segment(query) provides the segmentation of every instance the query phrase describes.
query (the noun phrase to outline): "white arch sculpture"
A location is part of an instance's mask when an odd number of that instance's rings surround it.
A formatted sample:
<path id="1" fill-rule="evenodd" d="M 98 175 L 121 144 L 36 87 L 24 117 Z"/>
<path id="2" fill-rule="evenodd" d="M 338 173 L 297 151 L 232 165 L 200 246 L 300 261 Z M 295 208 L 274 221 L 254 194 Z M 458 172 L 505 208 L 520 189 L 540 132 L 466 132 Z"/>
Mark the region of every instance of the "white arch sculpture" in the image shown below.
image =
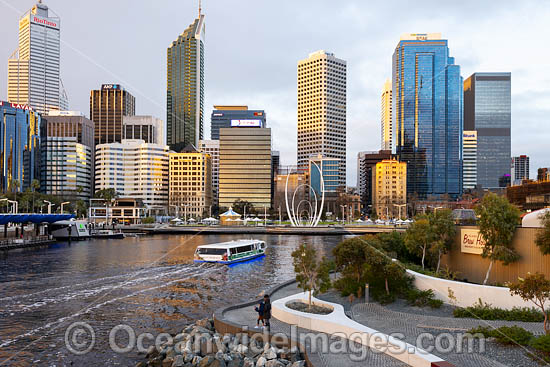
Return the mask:
<path id="1" fill-rule="evenodd" d="M 285 187 L 285 202 L 288 216 L 293 227 L 305 226 L 299 218 L 299 206 L 304 200 L 300 201 L 296 210 L 298 213 L 298 217 L 296 217 L 295 208 L 295 197 L 297 192 L 301 187 L 305 186 L 312 191 L 315 199 L 315 203 L 314 207 L 308 201 L 310 208 L 310 216 L 311 220 L 307 221 L 306 224 L 311 227 L 316 227 L 320 220 L 324 208 L 325 190 L 324 181 L 322 171 L 316 162 L 311 162 L 319 171 L 321 183 L 321 203 L 318 208 L 318 199 L 317 194 L 311 185 L 307 184 L 301 184 L 296 187 L 292 196 L 291 206 L 289 208 L 288 191 L 288 183 L 290 172 L 287 175 Z M 312 214 L 313 209 L 314 208 L 314 212 Z"/>

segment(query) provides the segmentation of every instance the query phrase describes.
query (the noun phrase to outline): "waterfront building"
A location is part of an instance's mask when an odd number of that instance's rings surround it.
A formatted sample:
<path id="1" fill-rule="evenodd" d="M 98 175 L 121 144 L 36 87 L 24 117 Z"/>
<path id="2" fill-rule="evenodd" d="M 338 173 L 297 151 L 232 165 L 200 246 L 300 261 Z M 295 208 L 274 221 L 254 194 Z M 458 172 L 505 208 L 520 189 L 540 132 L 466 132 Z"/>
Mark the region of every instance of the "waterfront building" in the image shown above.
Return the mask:
<path id="1" fill-rule="evenodd" d="M 367 151 L 359 152 L 357 158 L 357 177 L 358 175 L 357 190 L 361 200 L 362 209 L 367 213 L 371 212 L 373 202 L 372 197 L 373 187 L 372 178 L 374 169 L 377 163 L 385 160 L 392 159 L 394 156 L 390 150 L 382 150 L 378 151 Z"/>
<path id="2" fill-rule="evenodd" d="M 271 186 L 272 182 L 271 151 L 271 128 L 239 127 L 241 128 L 220 128 L 220 135 L 219 203 L 219 207 L 230 208 L 236 200 L 247 201 L 257 209 L 271 208 Z"/>
<path id="3" fill-rule="evenodd" d="M 100 144 L 96 146 L 95 165 L 95 191 L 112 188 L 116 190 L 121 197 L 129 197 L 139 199 L 146 205 L 150 215 L 160 215 L 166 212 L 168 204 L 169 162 L 169 148 L 165 145 L 146 143 L 142 140 L 122 140 L 121 143 Z"/>
<path id="4" fill-rule="evenodd" d="M 538 168 L 537 173 L 537 181 L 541 182 L 550 181 L 550 168 L 546 167 L 542 168 Z"/>
<path id="5" fill-rule="evenodd" d="M 150 210 L 146 207 L 141 199 L 131 198 L 116 198 L 110 206 L 102 199 L 91 199 L 91 205 L 88 209 L 88 219 L 90 223 L 99 224 L 106 223 L 125 224 L 129 225 L 136 224 L 142 224 L 143 219 L 151 215 Z"/>
<path id="6" fill-rule="evenodd" d="M 241 105 L 215 105 L 211 117 L 211 140 L 219 140 L 219 132 L 221 128 L 240 127 L 251 127 L 266 128 L 266 115 L 264 110 L 249 110 L 247 105 L 239 106 Z"/>
<path id="7" fill-rule="evenodd" d="M 143 140 L 147 143 L 166 145 L 165 127 L 163 120 L 152 116 L 123 116 L 123 134 L 122 139 L 133 140 L 138 139 Z"/>
<path id="8" fill-rule="evenodd" d="M 19 22 L 19 42 L 18 47 L 8 60 L 8 102 L 29 106 L 42 115 L 52 110 L 68 110 L 68 99 L 60 77 L 60 18 L 50 13 L 49 7 L 40 1 L 28 11 L 21 16 Z"/>
<path id="9" fill-rule="evenodd" d="M 393 122 L 396 130 L 395 139 L 396 152 L 400 161 L 407 163 L 407 190 L 409 194 L 417 194 L 419 198 L 449 194 L 452 198 L 460 196 L 462 192 L 462 155 L 463 105 L 463 82 L 460 72 L 460 68 L 449 55 L 448 41 L 443 39 L 439 33 L 429 34 L 406 34 L 402 36 L 393 55 L 393 82 L 392 86 L 393 108 Z"/>
<path id="10" fill-rule="evenodd" d="M 298 120 L 297 157 L 298 169 L 302 172 L 306 172 L 309 167 L 309 158 L 313 155 L 320 154 L 328 158 L 338 159 L 340 172 L 339 179 L 339 185 L 346 186 L 346 66 L 346 61 L 337 58 L 331 53 L 322 50 L 309 54 L 308 58 L 298 61 Z"/>
<path id="11" fill-rule="evenodd" d="M 477 131 L 468 131 L 464 130 L 463 133 L 463 189 L 475 189 L 477 185 L 478 180 L 477 179 Z"/>
<path id="12" fill-rule="evenodd" d="M 0 177 L 0 187 L 3 192 L 10 191 L 17 191 L 21 192 L 31 187 L 32 180 L 38 179 L 40 175 L 39 170 L 39 130 L 41 122 L 40 114 L 36 113 L 33 109 L 28 106 L 12 103 L 0 101 L 0 120 L 2 123 L 0 129 Z"/>
<path id="13" fill-rule="evenodd" d="M 396 160 L 390 159 L 376 163 L 372 178 L 373 184 L 373 207 L 379 218 L 387 219 L 398 218 L 400 213 L 402 218 L 407 217 L 407 210 L 406 206 L 407 200 L 407 166 L 406 162 L 400 162 Z"/>
<path id="14" fill-rule="evenodd" d="M 212 204 L 212 163 L 211 156 L 207 153 L 197 151 L 193 145 L 189 145 L 180 152 L 176 153 L 172 151 L 169 155 L 169 178 L 169 199 L 171 210 L 175 210 L 173 214 L 186 217 L 186 219 L 210 216 L 210 211 Z"/>
<path id="15" fill-rule="evenodd" d="M 529 157 L 526 155 L 519 155 L 521 156 L 512 157 L 511 166 L 511 184 L 515 186 L 516 185 L 521 185 L 522 181 L 529 179 Z"/>
<path id="16" fill-rule="evenodd" d="M 94 172 L 93 165 L 95 149 L 94 136 L 94 123 L 85 117 L 81 112 L 71 111 L 51 111 L 42 119 L 40 129 L 40 153 L 41 159 L 40 182 L 40 191 L 45 194 L 69 198 L 74 198 L 86 201 L 93 196 Z"/>
<path id="17" fill-rule="evenodd" d="M 219 156 L 220 158 L 219 151 L 220 145 L 218 140 L 199 140 L 199 151 L 210 155 L 211 159 L 211 176 L 212 198 L 212 205 L 219 205 Z"/>
<path id="18" fill-rule="evenodd" d="M 550 207 L 550 181 L 532 182 L 534 181 L 525 181 L 519 185 L 506 187 L 506 195 L 509 201 L 524 211 L 529 210 L 536 210 Z"/>
<path id="19" fill-rule="evenodd" d="M 499 188 L 499 179 L 510 171 L 511 145 L 511 72 L 499 73 L 492 72 L 490 73 L 474 73 L 464 81 L 464 130 L 477 131 L 477 184 L 486 189 Z"/>
<path id="20" fill-rule="evenodd" d="M 123 136 L 123 122 L 124 116 L 131 116 L 135 115 L 135 98 L 119 84 L 103 84 L 100 90 L 92 90 L 90 94 L 90 120 L 94 121 L 95 129 L 95 144 L 121 143 Z"/>
<path id="21" fill-rule="evenodd" d="M 392 87 L 391 80 L 387 79 L 384 85 L 381 97 L 381 150 L 393 150 L 394 146 L 393 142 L 393 138 L 394 130 L 393 132 L 392 95 Z"/>
<path id="22" fill-rule="evenodd" d="M 194 21 L 167 49 L 167 142 L 172 150 L 179 151 L 188 145 L 193 144 L 196 148 L 203 137 L 204 80 L 204 46 L 205 18 L 199 7 L 199 15 Z"/>

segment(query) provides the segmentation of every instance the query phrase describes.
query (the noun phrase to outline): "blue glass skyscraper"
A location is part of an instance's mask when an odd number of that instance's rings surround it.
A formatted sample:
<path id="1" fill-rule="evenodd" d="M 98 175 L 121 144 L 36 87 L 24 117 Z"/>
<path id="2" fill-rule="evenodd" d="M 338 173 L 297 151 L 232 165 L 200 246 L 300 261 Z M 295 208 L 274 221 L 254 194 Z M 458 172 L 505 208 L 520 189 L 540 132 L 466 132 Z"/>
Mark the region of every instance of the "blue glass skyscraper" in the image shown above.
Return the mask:
<path id="1" fill-rule="evenodd" d="M 462 141 L 463 119 L 463 80 L 460 74 L 460 67 L 454 64 L 454 58 L 450 57 L 447 40 L 442 39 L 439 33 L 433 34 L 409 34 L 402 36 L 393 55 L 393 120 L 395 124 L 395 132 L 396 152 L 400 160 L 407 162 L 407 194 L 416 194 L 420 198 L 438 197 L 444 194 L 456 197 L 462 194 Z"/>

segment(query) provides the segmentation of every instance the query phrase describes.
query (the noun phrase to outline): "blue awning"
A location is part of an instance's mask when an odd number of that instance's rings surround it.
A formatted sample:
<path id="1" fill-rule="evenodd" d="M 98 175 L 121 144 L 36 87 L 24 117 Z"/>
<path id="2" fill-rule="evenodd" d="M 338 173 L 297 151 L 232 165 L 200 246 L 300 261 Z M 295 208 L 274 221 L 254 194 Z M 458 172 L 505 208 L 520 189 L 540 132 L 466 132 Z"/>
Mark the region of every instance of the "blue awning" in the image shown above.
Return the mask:
<path id="1" fill-rule="evenodd" d="M 0 225 L 11 223 L 51 223 L 62 220 L 68 220 L 76 216 L 73 214 L 0 214 Z"/>

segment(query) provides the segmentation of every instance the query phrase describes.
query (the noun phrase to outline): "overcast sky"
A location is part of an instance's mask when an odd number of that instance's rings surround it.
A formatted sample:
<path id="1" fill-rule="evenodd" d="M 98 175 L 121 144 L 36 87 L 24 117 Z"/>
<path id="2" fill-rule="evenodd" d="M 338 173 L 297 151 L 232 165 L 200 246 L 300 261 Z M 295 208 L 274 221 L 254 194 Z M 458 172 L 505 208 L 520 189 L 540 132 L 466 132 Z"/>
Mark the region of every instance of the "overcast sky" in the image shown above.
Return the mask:
<path id="1" fill-rule="evenodd" d="M 347 137 L 348 185 L 356 185 L 356 156 L 358 151 L 380 149 L 380 95 L 384 80 L 391 76 L 391 56 L 401 34 L 439 32 L 449 41 L 450 51 L 465 78 L 474 72 L 491 71 L 510 71 L 512 75 L 512 155 L 527 154 L 531 157 L 531 179 L 539 166 L 550 166 L 550 51 L 548 46 L 550 38 L 550 1 L 465 0 L 457 1 L 425 0 L 421 2 L 402 1 L 266 0 L 203 0 L 203 12 L 206 16 L 205 73 L 205 138 L 209 138 L 211 109 L 214 104 L 246 104 L 255 109 L 265 109 L 269 126 L 273 131 L 273 148 L 281 151 L 282 164 L 296 164 L 297 108 L 296 62 L 315 50 L 324 49 L 347 61 L 348 69 Z M 71 109 L 83 111 L 89 117 L 89 92 L 104 83 L 120 83 L 136 97 L 136 113 L 154 115 L 165 120 L 166 78 L 166 48 L 198 15 L 198 1 L 62 0 L 43 0 L 61 19 L 62 59 L 61 74 L 69 96 Z M 18 17 L 35 4 L 34 0 L 0 0 L 0 99 L 6 100 L 7 59 L 18 46 Z"/>

